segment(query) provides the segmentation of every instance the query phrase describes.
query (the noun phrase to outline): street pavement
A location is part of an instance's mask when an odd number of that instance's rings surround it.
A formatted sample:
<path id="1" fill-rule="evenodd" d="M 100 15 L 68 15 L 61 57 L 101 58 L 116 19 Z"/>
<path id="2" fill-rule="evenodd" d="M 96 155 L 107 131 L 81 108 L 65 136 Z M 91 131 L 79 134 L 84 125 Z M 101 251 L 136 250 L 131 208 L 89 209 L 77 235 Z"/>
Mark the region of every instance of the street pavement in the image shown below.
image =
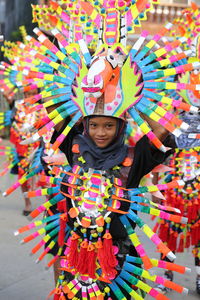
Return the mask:
<path id="1" fill-rule="evenodd" d="M 21 245 L 20 242 L 22 236 L 14 236 L 13 232 L 20 227 L 29 223 L 26 217 L 22 216 L 22 211 L 24 206 L 23 199 L 20 189 L 19 189 L 6 198 L 0 196 L 0 300 L 45 300 L 50 292 L 54 287 L 53 274 L 53 270 L 46 270 L 47 259 L 36 265 L 35 261 L 41 252 L 33 256 L 29 256 L 30 250 L 39 242 L 39 238 L 27 244 Z M 200 299 L 200 296 L 196 294 L 195 287 L 195 277 L 196 277 L 193 259 L 191 251 L 189 251 L 178 255 L 176 262 L 187 267 L 191 268 L 192 272 L 186 275 L 175 274 L 175 281 L 189 289 L 189 294 L 185 296 L 172 292 L 166 295 L 171 299 L 176 300 L 184 299 L 195 300 Z M 17 178 L 8 174 L 0 178 L 0 194 L 6 190 Z M 145 240 L 146 248 L 152 257 L 158 258 L 159 256 L 151 242 L 147 240 L 142 232 L 138 231 L 141 241 Z M 44 199 L 34 198 L 32 202 L 34 208 L 41 204 Z M 152 225 L 148 217 L 144 217 L 147 223 Z M 0 156 L 0 167 L 5 158 L 1 157 Z M 163 273 L 159 270 L 157 270 L 160 276 Z M 146 299 L 153 299 L 150 297 L 146 297 Z M 31 233 L 27 233 L 24 237 Z"/>
<path id="2" fill-rule="evenodd" d="M 31 242 L 23 245 L 20 244 L 20 240 L 31 233 L 30 231 L 24 235 L 14 236 L 14 232 L 20 227 L 29 223 L 28 218 L 22 215 L 22 211 L 24 207 L 23 196 L 19 188 L 8 197 L 2 197 L 1 194 L 13 183 L 17 180 L 17 176 L 8 174 L 6 175 L 0 178 L 0 300 L 45 300 L 50 292 L 54 287 L 53 277 L 53 273 L 52 269 L 46 270 L 45 267 L 47 264 L 47 258 L 39 264 L 34 263 L 41 253 L 40 252 L 33 256 L 30 256 L 31 249 L 39 242 L 39 238 L 38 238 Z M 42 203 L 44 199 L 34 198 L 32 202 L 34 208 L 35 208 Z M 5 158 L 1 157 L 0 156 L 0 169 Z M 8 145 L 10 143 L 4 142 L 2 143 Z"/>

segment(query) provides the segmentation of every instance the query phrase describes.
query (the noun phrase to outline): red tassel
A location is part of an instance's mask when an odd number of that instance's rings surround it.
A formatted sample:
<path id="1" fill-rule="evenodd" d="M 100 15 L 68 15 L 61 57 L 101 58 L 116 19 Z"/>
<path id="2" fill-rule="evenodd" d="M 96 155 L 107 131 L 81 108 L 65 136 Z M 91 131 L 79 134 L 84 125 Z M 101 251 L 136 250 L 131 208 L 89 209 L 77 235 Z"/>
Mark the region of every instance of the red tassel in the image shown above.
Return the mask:
<path id="1" fill-rule="evenodd" d="M 153 232 L 156 233 L 158 229 L 159 226 L 159 222 L 158 224 L 157 222 L 153 228 Z"/>
<path id="2" fill-rule="evenodd" d="M 175 232 L 174 235 L 174 248 L 171 250 L 174 252 L 176 252 L 177 248 L 177 242 L 178 236 L 178 232 Z"/>
<path id="3" fill-rule="evenodd" d="M 116 258 L 114 254 L 113 248 L 112 237 L 110 233 L 105 233 L 103 237 L 104 238 L 103 245 L 104 253 L 107 254 L 107 258 L 110 266 L 113 267 L 115 267 L 117 264 L 118 263 Z"/>
<path id="4" fill-rule="evenodd" d="M 75 233 L 72 234 L 74 235 L 72 235 L 70 244 L 68 257 L 67 257 L 70 267 L 75 267 L 75 269 L 78 261 L 78 239 L 81 237 Z"/>
<path id="5" fill-rule="evenodd" d="M 185 210 L 185 202 L 183 198 L 180 203 L 179 210 L 180 208 L 181 214 L 182 215 L 183 215 Z"/>
<path id="6" fill-rule="evenodd" d="M 180 239 L 179 246 L 177 250 L 177 252 L 183 252 L 184 248 L 184 236 L 185 235 L 181 234 Z"/>
<path id="7" fill-rule="evenodd" d="M 170 233 L 168 242 L 168 246 L 171 251 L 175 251 L 176 248 L 174 243 L 175 241 L 175 235 L 174 237 L 175 232 L 171 230 Z"/>
<path id="8" fill-rule="evenodd" d="M 200 221 L 198 221 L 198 223 L 196 225 L 196 229 L 195 233 L 196 231 L 195 238 L 195 243 L 192 245 L 197 245 L 198 241 L 199 243 L 200 231 Z"/>
<path id="9" fill-rule="evenodd" d="M 191 243 L 191 236 L 190 232 L 187 232 L 186 241 L 186 243 L 185 248 L 189 248 Z"/>
<path id="10" fill-rule="evenodd" d="M 196 241 L 196 232 L 198 229 L 195 223 L 194 225 L 192 225 L 190 229 L 191 237 L 191 244 L 193 245 L 197 244 L 195 243 Z"/>
<path id="11" fill-rule="evenodd" d="M 101 239 L 99 238 L 95 245 L 97 249 L 97 257 L 100 264 L 100 266 L 102 270 L 103 274 L 105 274 L 104 263 L 104 257 L 103 244 Z"/>
<path id="12" fill-rule="evenodd" d="M 104 237 L 103 243 L 103 247 L 104 257 L 103 262 L 106 273 L 107 276 L 111 277 L 115 276 L 117 272 L 115 269 L 118 263 L 113 251 L 113 247 L 112 238 L 111 234 L 108 232 L 104 234 L 103 239 Z"/>
<path id="13" fill-rule="evenodd" d="M 57 203 L 57 209 L 61 212 L 67 212 L 67 204 L 65 200 L 63 200 Z M 67 217 L 67 221 L 68 223 L 68 219 Z"/>
<path id="14" fill-rule="evenodd" d="M 81 244 L 80 250 L 78 258 L 77 271 L 78 272 L 81 274 L 83 274 L 87 273 L 88 267 L 88 262 L 87 257 L 88 259 L 88 254 L 87 247 L 88 249 L 88 244 L 87 240 L 84 240 Z"/>
<path id="15" fill-rule="evenodd" d="M 165 223 L 165 221 L 163 220 L 160 226 L 159 235 L 160 239 L 164 242 L 166 242 L 168 240 L 169 232 L 169 223 Z"/>
<path id="16" fill-rule="evenodd" d="M 87 249 L 88 253 L 88 274 L 91 278 L 95 278 L 96 265 L 96 261 L 97 253 L 96 253 L 94 245 L 93 246 L 90 242 Z"/>
<path id="17" fill-rule="evenodd" d="M 199 207 L 198 203 L 198 200 L 199 199 L 195 198 L 193 204 L 193 205 L 192 220 L 196 220 L 198 217 L 198 205 Z"/>
<path id="18" fill-rule="evenodd" d="M 189 223 L 191 223 L 192 217 L 192 203 L 190 202 L 188 202 L 187 209 L 188 224 Z"/>
<path id="19" fill-rule="evenodd" d="M 63 247 L 64 246 L 65 236 L 65 232 L 67 219 L 66 214 L 62 214 L 60 217 L 60 227 L 58 237 L 58 243 L 59 247 Z"/>

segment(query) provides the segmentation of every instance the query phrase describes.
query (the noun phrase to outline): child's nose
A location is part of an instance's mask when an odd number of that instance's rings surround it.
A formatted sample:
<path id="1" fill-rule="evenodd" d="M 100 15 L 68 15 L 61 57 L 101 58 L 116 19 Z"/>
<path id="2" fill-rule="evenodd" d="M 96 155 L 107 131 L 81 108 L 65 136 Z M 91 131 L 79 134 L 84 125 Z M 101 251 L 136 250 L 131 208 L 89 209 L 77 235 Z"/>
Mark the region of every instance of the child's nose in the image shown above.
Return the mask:
<path id="1" fill-rule="evenodd" d="M 104 136 L 106 133 L 104 128 L 103 127 L 99 127 L 101 128 L 98 128 L 98 135 L 100 136 Z"/>

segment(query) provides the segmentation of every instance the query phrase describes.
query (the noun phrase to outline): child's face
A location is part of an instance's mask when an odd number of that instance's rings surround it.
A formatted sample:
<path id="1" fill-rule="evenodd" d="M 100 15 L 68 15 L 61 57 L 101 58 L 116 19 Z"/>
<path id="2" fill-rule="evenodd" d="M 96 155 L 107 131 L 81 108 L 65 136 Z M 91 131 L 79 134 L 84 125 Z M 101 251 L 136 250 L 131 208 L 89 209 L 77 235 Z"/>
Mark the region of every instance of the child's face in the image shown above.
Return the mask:
<path id="1" fill-rule="evenodd" d="M 95 117 L 89 120 L 89 134 L 94 143 L 100 148 L 104 148 L 108 146 L 113 140 L 115 136 L 117 128 L 117 121 L 115 118 L 109 117 Z"/>

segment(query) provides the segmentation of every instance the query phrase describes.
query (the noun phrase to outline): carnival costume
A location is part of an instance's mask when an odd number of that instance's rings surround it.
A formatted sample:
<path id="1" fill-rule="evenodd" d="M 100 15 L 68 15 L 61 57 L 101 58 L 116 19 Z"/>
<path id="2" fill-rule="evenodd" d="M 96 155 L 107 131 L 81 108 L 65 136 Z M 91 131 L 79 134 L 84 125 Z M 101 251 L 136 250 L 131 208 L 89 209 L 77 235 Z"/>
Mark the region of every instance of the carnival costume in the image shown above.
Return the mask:
<path id="1" fill-rule="evenodd" d="M 39 141 L 32 143 L 27 143 L 26 140 L 32 135 L 30 131 L 33 125 L 46 115 L 46 110 L 44 109 L 38 111 L 34 109 L 34 104 L 27 102 L 24 95 L 24 99 L 18 100 L 13 100 L 12 104 L 9 105 L 11 109 L 0 113 L 0 125 L 2 129 L 8 126 L 10 127 L 10 141 L 15 147 L 1 146 L 1 155 L 6 155 L 7 162 L 2 171 L 1 176 L 10 171 L 11 174 L 18 174 L 18 181 L 16 182 L 5 191 L 4 191 L 3 196 L 7 196 L 20 186 L 25 190 L 36 188 L 40 184 L 36 175 L 41 174 L 44 170 L 43 166 L 41 163 L 41 153 L 48 152 L 50 138 L 52 134 L 52 131 L 43 136 Z M 29 85 L 24 86 L 18 85 L 18 80 L 22 80 L 26 81 L 25 69 L 29 67 L 32 63 L 23 49 L 24 49 L 26 42 L 25 37 L 27 34 L 23 25 L 20 29 L 25 45 L 21 42 L 16 43 L 7 41 L 4 42 L 4 46 L 1 47 L 5 57 L 9 60 L 10 64 L 2 61 L 0 74 L 2 75 L 0 82 L 1 89 L 9 101 L 15 98 L 17 92 L 22 92 L 24 93 L 30 90 Z"/>
<path id="2" fill-rule="evenodd" d="M 168 246 L 173 252 L 182 252 L 192 246 L 195 259 L 195 263 L 197 274 L 200 275 L 200 198 L 199 194 L 200 172 L 200 161 L 199 156 L 200 152 L 200 143 L 197 138 L 200 133 L 200 118 L 199 114 L 194 114 L 190 112 L 181 112 L 180 118 L 190 126 L 183 134 L 176 138 L 176 147 L 174 154 L 170 157 L 169 164 L 171 170 L 167 172 L 163 180 L 167 182 L 170 180 L 181 179 L 184 181 L 184 185 L 181 189 L 177 188 L 165 192 L 165 203 L 176 208 L 180 209 L 182 215 L 186 216 L 189 222 L 185 225 L 176 224 L 172 222 L 161 220 L 155 225 L 155 232 L 158 232 L 159 236 Z M 192 58 L 189 58 L 189 61 L 199 60 L 200 57 L 199 52 L 199 8 L 193 3 L 191 8 L 186 9 L 182 12 L 181 17 L 173 21 L 174 26 L 172 31 L 177 33 L 178 30 L 179 35 L 186 37 L 188 41 L 184 44 L 186 49 L 190 47 L 192 50 Z M 200 95 L 198 91 L 190 91 L 185 90 L 177 93 L 185 102 L 200 108 Z M 186 83 L 199 82 L 199 70 L 188 72 L 178 78 L 181 83 Z M 200 293 L 200 277 L 197 281 L 197 292 Z M 183 21 L 189 24 L 186 27 Z"/>
<path id="3" fill-rule="evenodd" d="M 137 211 L 159 216 L 165 219 L 180 223 L 186 223 L 186 219 L 176 214 L 180 210 L 156 204 L 144 197 L 144 193 L 182 186 L 182 181 L 174 181 L 164 185 L 137 187 L 142 176 L 164 159 L 168 148 L 161 143 L 141 116 L 140 112 L 153 119 L 177 136 L 189 126 L 166 110 L 167 107 L 181 109 L 198 113 L 198 108 L 166 96 L 163 91 L 182 89 L 197 90 L 196 84 L 182 84 L 165 80 L 163 78 L 200 67 L 198 62 L 187 63 L 187 57 L 191 51 L 179 51 L 182 40 L 178 40 L 172 43 L 168 42 L 164 36 L 171 27 L 169 23 L 155 35 L 150 42 L 146 42 L 148 32 L 144 31 L 128 52 L 126 45 L 127 30 L 152 1 L 74 1 L 85 13 L 98 32 L 98 39 L 91 44 L 96 46 L 95 53 L 92 57 L 86 45 L 84 37 L 87 33 L 82 25 L 63 29 L 60 23 L 52 32 L 60 47 L 55 46 L 39 29 L 35 29 L 39 42 L 28 36 L 30 43 L 24 49 L 43 62 L 43 68 L 26 68 L 29 86 L 45 87 L 43 91 L 27 101 L 37 102 L 37 100 L 53 97 L 42 105 L 38 103 L 37 108 L 52 106 L 56 104 L 56 108 L 40 121 L 41 128 L 37 131 L 34 123 L 35 132 L 29 141 L 36 141 L 46 132 L 65 119 L 62 129 L 54 135 L 54 142 L 48 155 L 53 154 L 58 147 L 62 148 L 68 159 L 69 166 L 57 169 L 56 177 L 46 176 L 42 179 L 54 185 L 50 188 L 28 192 L 29 197 L 33 196 L 50 195 L 50 199 L 32 212 L 29 218 L 35 218 L 55 205 L 60 205 L 60 212 L 32 223 L 19 229 L 16 235 L 41 225 L 44 227 L 24 238 L 22 242 L 27 242 L 43 234 L 46 234 L 32 250 L 34 254 L 49 241 L 48 245 L 38 259 L 39 262 L 57 243 L 58 249 L 53 260 L 48 263 L 49 267 L 62 255 L 61 269 L 63 273 L 59 278 L 56 288 L 51 294 L 55 294 L 53 299 L 127 299 L 131 297 L 135 299 L 143 299 L 139 289 L 157 299 L 168 299 L 142 280 L 141 277 L 157 283 L 161 283 L 181 293 L 187 293 L 187 289 L 160 276 L 150 274 L 150 269 L 156 266 L 184 273 L 187 268 L 159 260 L 149 258 L 135 231 L 135 223 L 148 236 L 162 254 L 172 260 L 176 257 L 172 253 L 144 221 L 137 215 Z M 117 118 L 119 131 L 113 145 L 101 150 L 93 144 L 88 136 L 88 119 L 93 116 L 108 116 Z M 129 152 L 123 141 L 124 120 L 127 113 L 131 116 L 145 135 L 137 144 L 134 153 Z M 66 10 L 53 2 L 60 22 L 71 17 Z M 75 124 L 83 117 L 84 134 Z M 72 31 L 73 43 L 65 37 Z M 164 42 L 164 47 L 160 46 L 159 41 Z M 21 80 L 21 86 L 26 83 Z M 153 145 L 148 142 L 148 137 Z"/>

